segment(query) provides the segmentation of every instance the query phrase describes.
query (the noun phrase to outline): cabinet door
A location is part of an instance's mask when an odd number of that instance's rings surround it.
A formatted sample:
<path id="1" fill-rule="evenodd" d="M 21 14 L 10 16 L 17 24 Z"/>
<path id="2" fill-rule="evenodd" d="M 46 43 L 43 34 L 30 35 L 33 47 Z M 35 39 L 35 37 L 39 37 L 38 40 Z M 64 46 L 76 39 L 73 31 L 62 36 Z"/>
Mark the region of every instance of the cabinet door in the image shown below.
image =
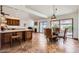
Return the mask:
<path id="1" fill-rule="evenodd" d="M 11 25 L 11 20 L 10 19 L 6 19 L 7 23 L 7 25 Z"/>
<path id="2" fill-rule="evenodd" d="M 10 20 L 10 25 L 13 25 L 13 20 Z"/>
<path id="3" fill-rule="evenodd" d="M 14 25 L 14 20 L 12 18 L 11 23 L 12 21 L 11 25 Z"/>
<path id="4" fill-rule="evenodd" d="M 19 25 L 19 20 L 16 20 L 16 25 Z"/>
<path id="5" fill-rule="evenodd" d="M 18 25 L 18 20 L 16 20 L 16 25 Z"/>
<path id="6" fill-rule="evenodd" d="M 11 39 L 11 33 L 3 33 L 5 34 L 1 34 L 2 43 L 3 42 L 9 42 Z"/>
<path id="7" fill-rule="evenodd" d="M 25 36 L 27 40 L 33 39 L 32 38 L 32 32 L 30 31 L 26 31 Z"/>
<path id="8" fill-rule="evenodd" d="M 7 25 L 18 26 L 19 26 L 19 22 L 21 21 L 14 19 L 8 19 L 7 17 L 6 21 L 7 19 Z"/>

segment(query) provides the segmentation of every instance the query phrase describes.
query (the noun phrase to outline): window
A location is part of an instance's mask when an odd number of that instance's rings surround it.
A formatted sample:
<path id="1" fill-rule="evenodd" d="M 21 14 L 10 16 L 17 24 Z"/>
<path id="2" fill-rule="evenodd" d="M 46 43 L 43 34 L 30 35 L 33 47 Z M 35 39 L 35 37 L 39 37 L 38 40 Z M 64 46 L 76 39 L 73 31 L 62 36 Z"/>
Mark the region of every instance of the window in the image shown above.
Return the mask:
<path id="1" fill-rule="evenodd" d="M 67 37 L 72 38 L 73 34 L 73 19 L 71 18 L 72 19 L 67 19 L 55 20 L 51 21 L 51 27 L 56 27 L 62 29 L 60 30 L 65 30 L 63 29 L 68 28 L 67 35 Z"/>
<path id="2" fill-rule="evenodd" d="M 47 21 L 44 21 L 40 22 L 40 32 L 44 32 L 44 28 L 47 28 L 48 22 Z"/>

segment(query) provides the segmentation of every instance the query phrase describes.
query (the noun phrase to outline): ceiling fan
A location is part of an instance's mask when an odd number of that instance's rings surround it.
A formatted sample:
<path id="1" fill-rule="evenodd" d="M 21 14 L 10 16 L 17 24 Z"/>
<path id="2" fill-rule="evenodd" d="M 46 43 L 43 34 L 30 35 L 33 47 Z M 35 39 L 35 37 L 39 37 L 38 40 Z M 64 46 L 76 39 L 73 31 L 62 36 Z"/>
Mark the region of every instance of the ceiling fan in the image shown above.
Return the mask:
<path id="1" fill-rule="evenodd" d="M 3 11 L 3 7 L 4 6 L 0 5 L 0 10 L 1 8 L 0 13 L 0 14 L 4 16 L 4 15 L 8 15 L 9 17 L 9 14 L 7 14 L 4 12 Z"/>

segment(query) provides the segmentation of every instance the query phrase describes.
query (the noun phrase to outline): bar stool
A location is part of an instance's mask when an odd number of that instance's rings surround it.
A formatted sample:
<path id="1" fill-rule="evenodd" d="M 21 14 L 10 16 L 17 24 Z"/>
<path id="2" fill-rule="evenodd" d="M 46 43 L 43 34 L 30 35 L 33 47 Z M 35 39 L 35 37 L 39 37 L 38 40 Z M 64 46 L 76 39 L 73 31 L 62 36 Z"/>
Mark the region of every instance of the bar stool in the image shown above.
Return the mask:
<path id="1" fill-rule="evenodd" d="M 19 40 L 19 41 L 21 45 L 22 40 L 22 36 L 21 32 L 16 32 L 12 34 L 11 39 L 11 47 L 13 44 L 13 40 Z"/>

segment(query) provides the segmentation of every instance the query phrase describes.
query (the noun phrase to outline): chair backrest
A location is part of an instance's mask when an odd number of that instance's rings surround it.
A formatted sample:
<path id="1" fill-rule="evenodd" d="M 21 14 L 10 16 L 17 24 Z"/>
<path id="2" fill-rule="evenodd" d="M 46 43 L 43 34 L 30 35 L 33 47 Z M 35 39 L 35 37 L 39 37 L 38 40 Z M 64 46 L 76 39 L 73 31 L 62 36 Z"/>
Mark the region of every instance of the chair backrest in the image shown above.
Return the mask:
<path id="1" fill-rule="evenodd" d="M 63 32 L 62 29 L 59 34 L 59 36 L 65 39 L 66 37 L 67 32 L 68 28 L 65 28 Z"/>
<path id="2" fill-rule="evenodd" d="M 64 38 L 65 40 L 66 36 L 68 28 L 65 28 L 64 33 Z"/>
<path id="3" fill-rule="evenodd" d="M 45 36 L 46 34 L 46 38 L 51 38 L 52 36 L 52 30 L 49 28 L 45 28 L 44 31 Z"/>
<path id="4" fill-rule="evenodd" d="M 60 33 L 60 28 L 55 28 L 55 32 L 54 30 L 55 33 Z"/>
<path id="5" fill-rule="evenodd" d="M 22 32 L 15 32 L 13 33 L 12 34 L 12 38 L 18 38 L 18 37 L 22 39 Z"/>

